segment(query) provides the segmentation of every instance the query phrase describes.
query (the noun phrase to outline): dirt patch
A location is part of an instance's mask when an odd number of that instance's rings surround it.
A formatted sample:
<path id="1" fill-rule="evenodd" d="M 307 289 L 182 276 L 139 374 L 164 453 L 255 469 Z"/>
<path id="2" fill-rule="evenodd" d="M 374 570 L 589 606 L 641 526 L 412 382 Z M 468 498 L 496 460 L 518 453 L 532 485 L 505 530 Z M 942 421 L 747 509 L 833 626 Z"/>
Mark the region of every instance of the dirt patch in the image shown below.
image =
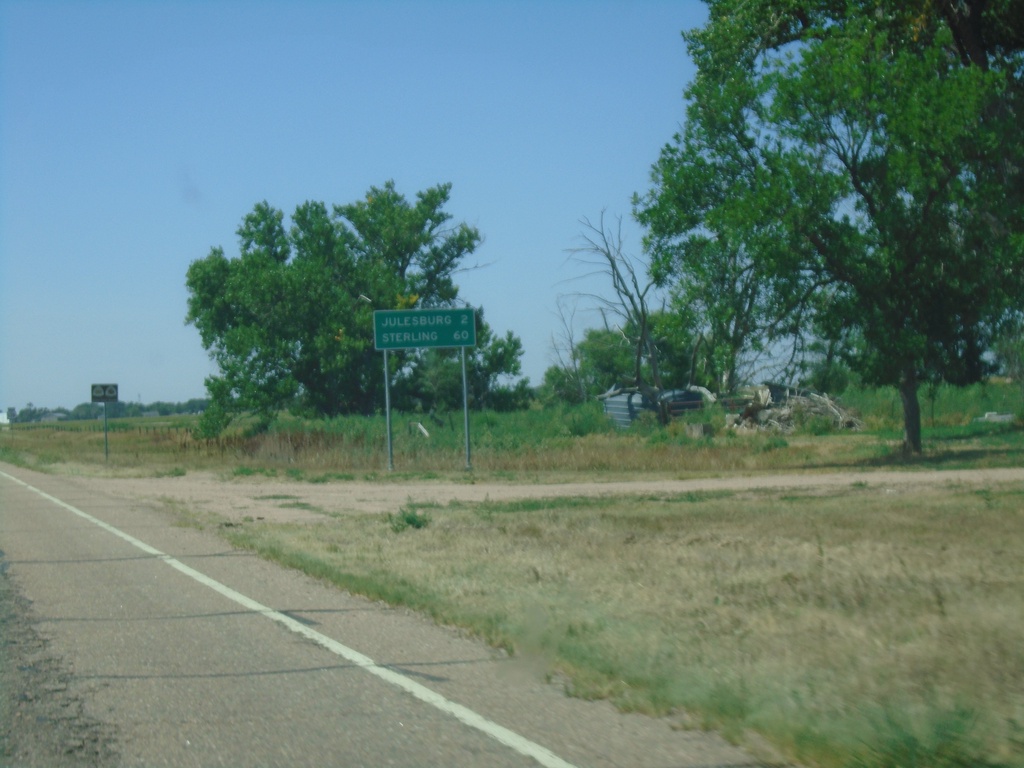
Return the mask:
<path id="1" fill-rule="evenodd" d="M 195 512 L 212 514 L 233 521 L 262 519 L 273 522 L 321 522 L 325 516 L 373 513 L 396 513 L 409 503 L 447 505 L 453 502 L 473 503 L 525 499 L 613 496 L 635 494 L 673 495 L 696 491 L 729 490 L 739 492 L 792 489 L 810 493 L 851 486 L 868 487 L 883 493 L 906 492 L 924 493 L 954 485 L 982 487 L 1009 482 L 1024 482 L 1024 468 L 939 471 L 874 471 L 834 473 L 742 476 L 680 480 L 664 479 L 643 479 L 634 481 L 539 483 L 420 481 L 344 481 L 313 483 L 280 478 L 250 477 L 226 480 L 211 472 L 199 472 L 177 477 L 147 478 L 77 478 L 91 488 L 124 499 L 175 503 Z"/>

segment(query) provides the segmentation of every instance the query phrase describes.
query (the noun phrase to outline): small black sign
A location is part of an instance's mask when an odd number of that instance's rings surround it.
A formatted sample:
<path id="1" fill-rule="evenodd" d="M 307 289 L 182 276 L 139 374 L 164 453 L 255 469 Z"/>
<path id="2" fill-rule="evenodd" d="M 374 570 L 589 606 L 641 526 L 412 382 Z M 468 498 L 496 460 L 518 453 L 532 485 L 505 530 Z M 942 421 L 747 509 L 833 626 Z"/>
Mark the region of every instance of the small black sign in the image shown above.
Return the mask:
<path id="1" fill-rule="evenodd" d="M 91 387 L 91 402 L 96 403 L 118 402 L 118 384 L 93 384 Z"/>

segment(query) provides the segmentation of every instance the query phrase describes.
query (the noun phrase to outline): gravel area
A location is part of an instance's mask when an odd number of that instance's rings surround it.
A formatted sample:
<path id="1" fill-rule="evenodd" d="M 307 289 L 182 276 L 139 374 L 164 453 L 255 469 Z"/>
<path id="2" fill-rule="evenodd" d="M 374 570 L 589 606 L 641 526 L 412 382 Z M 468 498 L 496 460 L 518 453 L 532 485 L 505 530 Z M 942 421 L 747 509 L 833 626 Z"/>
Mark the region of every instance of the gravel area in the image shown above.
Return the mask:
<path id="1" fill-rule="evenodd" d="M 272 477 L 250 476 L 225 481 L 213 472 L 196 472 L 177 477 L 145 478 L 75 478 L 91 487 L 119 498 L 178 503 L 192 511 L 211 513 L 236 522 L 247 517 L 278 522 L 322 521 L 324 516 L 354 513 L 394 513 L 410 502 L 446 505 L 453 501 L 467 502 L 635 494 L 668 494 L 707 490 L 804 489 L 808 492 L 823 492 L 857 483 L 886 492 L 923 492 L 950 484 L 981 486 L 1024 481 L 1024 468 L 935 471 L 870 471 L 769 475 L 730 475 L 726 477 L 685 480 L 659 479 L 549 483 L 417 481 L 346 481 L 314 483 Z"/>

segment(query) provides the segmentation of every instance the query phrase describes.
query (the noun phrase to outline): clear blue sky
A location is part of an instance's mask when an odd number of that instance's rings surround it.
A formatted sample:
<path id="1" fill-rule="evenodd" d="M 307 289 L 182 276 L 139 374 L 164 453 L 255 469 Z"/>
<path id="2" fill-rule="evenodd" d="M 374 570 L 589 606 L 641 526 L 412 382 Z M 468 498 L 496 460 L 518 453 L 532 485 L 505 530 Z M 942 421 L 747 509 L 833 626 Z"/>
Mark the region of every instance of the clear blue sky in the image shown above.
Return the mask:
<path id="1" fill-rule="evenodd" d="M 640 254 L 640 233 L 629 220 L 631 194 L 647 190 L 651 165 L 684 120 L 683 90 L 694 75 L 679 32 L 704 24 L 707 9 L 696 0 L 392 1 L 99 1 L 0 0 L 0 407 L 71 407 L 89 400 L 90 383 L 117 382 L 122 401 L 181 401 L 205 395 L 203 379 L 214 370 L 194 328 L 185 324 L 187 266 L 217 245 L 237 256 L 236 228 L 255 203 L 265 200 L 288 215 L 304 200 L 351 203 L 390 178 L 409 199 L 426 186 L 451 181 L 450 214 L 480 229 L 485 241 L 471 260 L 486 267 L 459 275 L 462 297 L 483 309 L 496 332 L 514 331 L 524 343 L 524 373 L 537 385 L 552 361 L 552 335 L 559 333 L 557 297 L 580 291 L 583 269 L 566 254 L 579 241 L 581 217 L 623 216 L 628 250 Z"/>

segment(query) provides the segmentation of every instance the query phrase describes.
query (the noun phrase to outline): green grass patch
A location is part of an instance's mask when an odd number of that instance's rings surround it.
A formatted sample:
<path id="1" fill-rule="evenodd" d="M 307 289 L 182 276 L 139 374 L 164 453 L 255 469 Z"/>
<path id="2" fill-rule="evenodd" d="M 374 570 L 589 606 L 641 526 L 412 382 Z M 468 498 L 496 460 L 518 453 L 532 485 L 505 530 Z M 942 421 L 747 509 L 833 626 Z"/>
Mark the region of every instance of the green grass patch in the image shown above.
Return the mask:
<path id="1" fill-rule="evenodd" d="M 182 477 L 187 474 L 187 470 L 183 467 L 173 467 L 166 470 L 157 471 L 154 476 L 157 477 Z"/>
<path id="2" fill-rule="evenodd" d="M 270 467 L 237 466 L 230 472 L 233 477 L 245 478 L 257 476 L 274 477 L 277 475 L 277 469 Z"/>
<path id="3" fill-rule="evenodd" d="M 311 511 L 321 513 L 325 512 L 320 508 L 307 502 L 297 501 L 291 501 L 293 502 L 288 502 L 278 505 L 281 509 L 299 509 L 307 511 Z"/>
<path id="4" fill-rule="evenodd" d="M 420 505 L 408 504 L 397 513 L 387 515 L 387 521 L 392 531 L 398 533 L 411 529 L 418 530 L 425 528 L 431 523 L 431 516 L 423 510 L 425 506 L 436 508 L 437 505 Z"/>
<path id="5" fill-rule="evenodd" d="M 344 482 L 356 480 L 356 476 L 352 473 L 330 472 L 326 472 L 317 475 L 305 477 L 306 482 L 317 484 L 322 484 L 334 482 Z"/>

